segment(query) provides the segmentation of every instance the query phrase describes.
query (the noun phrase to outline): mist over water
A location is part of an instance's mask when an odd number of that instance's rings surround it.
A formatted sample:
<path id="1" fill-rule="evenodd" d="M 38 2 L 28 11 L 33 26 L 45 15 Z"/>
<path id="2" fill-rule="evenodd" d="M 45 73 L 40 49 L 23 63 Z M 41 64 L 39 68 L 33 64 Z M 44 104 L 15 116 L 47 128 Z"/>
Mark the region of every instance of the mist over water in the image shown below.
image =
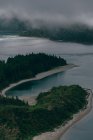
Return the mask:
<path id="1" fill-rule="evenodd" d="M 48 54 L 54 54 L 58 56 L 60 56 L 66 59 L 68 63 L 72 63 L 77 65 L 79 66 L 69 70 L 62 73 L 56 74 L 50 77 L 45 78 L 41 80 L 26 83 L 19 86 L 8 92 L 9 95 L 20 96 L 24 96 L 28 95 L 29 96 L 33 96 L 37 95 L 41 92 L 42 92 L 46 91 L 50 89 L 54 86 L 65 85 L 78 84 L 85 88 L 89 88 L 93 89 L 93 45 L 89 46 L 90 45 L 83 45 L 72 43 L 68 43 L 54 42 L 46 39 L 34 38 L 30 38 L 15 36 L 1 36 L 0 39 L 0 59 L 8 60 L 7 59 L 8 57 L 12 57 L 16 55 L 21 54 L 44 52 Z M 11 19 L 16 18 L 20 20 L 25 21 L 30 27 L 30 25 L 34 28 L 47 27 L 50 29 L 54 27 L 55 28 L 64 27 L 69 28 L 71 24 L 72 25 L 77 25 L 78 24 L 83 25 L 88 25 L 90 33 L 91 33 L 91 29 L 93 29 L 93 0 L 0 0 L 0 19 L 3 19 L 5 24 L 7 25 Z M 62 140 L 93 140 L 93 132 L 92 134 L 93 128 L 93 108 L 91 112 L 82 120 L 78 123 L 73 126 L 61 139 Z M 84 32 L 85 34 L 88 32 Z M 79 32 L 81 31 L 80 29 Z"/>
<path id="2" fill-rule="evenodd" d="M 38 38 L 22 37 L 16 36 L 0 36 L 0 59 L 5 60 L 7 60 L 8 57 L 12 57 L 19 54 L 28 54 L 34 52 L 34 53 L 43 52 L 49 54 L 53 54 L 59 56 L 60 56 L 66 59 L 68 63 L 72 63 L 77 65 L 79 66 L 69 70 L 62 73 L 56 74 L 38 81 L 29 82 L 16 87 L 8 92 L 8 95 L 16 96 L 33 96 L 37 95 L 41 92 L 44 92 L 50 89 L 55 86 L 64 85 L 78 84 L 85 88 L 89 88 L 93 89 L 93 45 L 89 46 L 90 45 L 83 45 L 72 43 L 70 43 L 54 42 L 46 39 Z M 2 21 L 2 24 L 6 26 L 13 19 L 17 19 L 21 21 L 25 21 L 26 25 L 30 27 L 37 28 L 43 27 L 44 29 L 47 27 L 50 29 L 54 28 L 56 33 L 56 31 L 60 28 L 59 27 L 65 28 L 69 28 L 71 26 L 71 28 L 75 30 L 77 26 L 74 29 L 72 25 L 80 25 L 81 26 L 76 34 L 84 32 L 83 36 L 87 43 L 87 41 L 85 37 L 87 33 L 90 33 L 88 37 L 89 40 L 93 38 L 91 32 L 93 29 L 93 0 L 0 0 L 0 21 Z M 93 140 L 93 108 L 91 112 L 86 117 L 76 124 L 70 129 L 65 134 L 60 140 Z M 79 34 L 77 38 L 81 38 L 80 34 Z M 89 28 L 89 32 L 87 32 L 87 27 Z M 86 25 L 84 27 L 84 29 L 82 25 Z M 1 27 L 2 31 L 3 31 L 2 25 Z"/>
<path id="3" fill-rule="evenodd" d="M 36 53 L 40 52 L 44 52 L 48 54 L 62 55 L 66 54 L 70 55 L 69 54 L 78 56 L 81 55 L 79 56 L 86 55 L 92 55 L 93 53 L 93 46 L 87 45 L 83 45 L 72 43 L 64 43 L 51 41 L 46 39 L 38 38 L 25 37 L 13 36 L 4 36 L 0 37 L 0 58 L 2 59 L 7 58 L 11 56 L 14 56 L 20 54 L 25 54 L 29 53 L 28 54 L 33 52 Z"/>

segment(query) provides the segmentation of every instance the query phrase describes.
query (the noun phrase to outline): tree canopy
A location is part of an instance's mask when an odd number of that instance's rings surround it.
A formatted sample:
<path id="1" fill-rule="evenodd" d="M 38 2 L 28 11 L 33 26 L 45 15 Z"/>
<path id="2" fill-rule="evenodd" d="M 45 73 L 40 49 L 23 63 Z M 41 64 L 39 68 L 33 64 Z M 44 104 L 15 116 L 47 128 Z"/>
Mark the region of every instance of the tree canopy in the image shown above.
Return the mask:
<path id="1" fill-rule="evenodd" d="M 54 68 L 59 66 L 63 66 L 67 64 L 65 60 L 62 58 L 51 55 L 47 55 L 43 53 L 34 54 L 32 53 L 33 54 L 23 55 L 18 55 L 12 58 L 8 58 L 6 62 L 4 61 L 0 61 L 0 89 L 2 89 L 12 83 L 16 82 L 20 80 L 29 78 L 33 77 L 37 74 L 41 72 L 43 72 Z"/>
<path id="2" fill-rule="evenodd" d="M 50 131 L 59 126 L 62 125 L 67 121 L 73 117 L 73 114 L 77 113 L 80 109 L 82 109 L 86 106 L 87 102 L 86 98 L 87 96 L 87 92 L 79 86 L 75 85 L 71 85 L 73 86 L 62 86 L 51 89 L 50 91 L 45 93 L 41 93 L 37 98 L 37 104 L 33 106 L 29 106 L 28 104 L 23 102 L 16 98 L 17 99 L 11 99 L 3 97 L 0 97 L 0 140 L 32 140 L 33 137 L 47 131 Z"/>

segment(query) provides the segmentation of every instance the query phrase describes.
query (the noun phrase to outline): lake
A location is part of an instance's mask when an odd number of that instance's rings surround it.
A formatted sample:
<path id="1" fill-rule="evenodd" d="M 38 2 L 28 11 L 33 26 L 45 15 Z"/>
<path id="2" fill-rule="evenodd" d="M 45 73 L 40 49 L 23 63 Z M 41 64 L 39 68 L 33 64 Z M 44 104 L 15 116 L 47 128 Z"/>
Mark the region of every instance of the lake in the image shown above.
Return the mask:
<path id="1" fill-rule="evenodd" d="M 43 79 L 41 80 L 30 82 L 23 84 L 13 89 L 8 92 L 8 95 L 21 96 L 27 96 L 25 95 L 33 96 L 37 95 L 41 92 L 46 91 L 50 89 L 54 86 L 65 85 L 78 84 L 85 88 L 89 88 L 93 89 L 93 45 L 89 46 L 90 45 L 83 45 L 72 43 L 67 43 L 55 42 L 45 39 L 25 37 L 11 36 L 3 36 L 1 37 L 0 38 L 0 59 L 5 59 L 5 60 L 9 57 L 14 56 L 18 54 L 28 54 L 33 52 L 35 53 L 40 52 L 44 52 L 48 54 L 54 54 L 58 56 L 60 56 L 66 59 L 68 63 L 72 63 L 78 65 L 78 67 L 76 67 L 67 71 L 57 74 L 51 76 Z M 93 140 L 93 132 L 92 134 L 93 128 L 93 108 L 92 111 L 85 117 L 79 122 L 71 127 L 60 140 Z"/>

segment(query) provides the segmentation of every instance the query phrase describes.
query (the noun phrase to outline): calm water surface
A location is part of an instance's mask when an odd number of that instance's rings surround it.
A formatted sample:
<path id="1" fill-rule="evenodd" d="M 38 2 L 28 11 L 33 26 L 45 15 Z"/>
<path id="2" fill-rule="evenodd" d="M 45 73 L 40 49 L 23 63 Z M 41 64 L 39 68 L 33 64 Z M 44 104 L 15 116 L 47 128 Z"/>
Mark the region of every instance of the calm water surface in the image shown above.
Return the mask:
<path id="1" fill-rule="evenodd" d="M 64 57 L 68 62 L 69 63 L 73 63 L 78 65 L 79 66 L 72 69 L 62 73 L 56 74 L 52 76 L 45 78 L 41 80 L 30 82 L 20 85 L 8 92 L 8 95 L 12 95 L 23 96 L 28 95 L 33 96 L 37 95 L 41 92 L 46 91 L 50 89 L 54 86 L 65 85 L 78 84 L 85 88 L 89 88 L 93 89 L 93 46 L 87 46 L 78 44 L 66 43 L 55 42 L 44 39 L 35 38 L 15 37 L 9 36 L 5 36 L 0 38 L 0 59 L 6 59 L 10 56 L 14 56 L 17 54 L 24 54 L 34 52 L 34 53 L 41 52 L 45 52 L 49 54 L 54 54 L 58 56 Z M 86 117 L 76 124 L 70 129 L 65 134 L 61 139 L 62 140 L 93 140 L 93 109 Z"/>

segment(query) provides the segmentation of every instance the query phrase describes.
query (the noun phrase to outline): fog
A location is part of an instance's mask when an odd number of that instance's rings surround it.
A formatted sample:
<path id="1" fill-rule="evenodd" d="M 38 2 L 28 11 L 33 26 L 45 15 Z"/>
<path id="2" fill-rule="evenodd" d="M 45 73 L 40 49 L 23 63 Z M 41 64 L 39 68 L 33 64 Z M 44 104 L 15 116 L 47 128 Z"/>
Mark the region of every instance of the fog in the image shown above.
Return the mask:
<path id="1" fill-rule="evenodd" d="M 87 24 L 91 26 L 93 26 L 93 0 L 0 0 L 0 17 L 7 17 L 8 19 L 14 16 L 16 16 L 22 19 L 28 19 L 32 22 L 34 23 L 38 21 L 39 24 L 42 20 L 43 21 L 46 23 L 62 24 L 63 23 L 67 24 L 72 23 L 83 23 Z"/>

